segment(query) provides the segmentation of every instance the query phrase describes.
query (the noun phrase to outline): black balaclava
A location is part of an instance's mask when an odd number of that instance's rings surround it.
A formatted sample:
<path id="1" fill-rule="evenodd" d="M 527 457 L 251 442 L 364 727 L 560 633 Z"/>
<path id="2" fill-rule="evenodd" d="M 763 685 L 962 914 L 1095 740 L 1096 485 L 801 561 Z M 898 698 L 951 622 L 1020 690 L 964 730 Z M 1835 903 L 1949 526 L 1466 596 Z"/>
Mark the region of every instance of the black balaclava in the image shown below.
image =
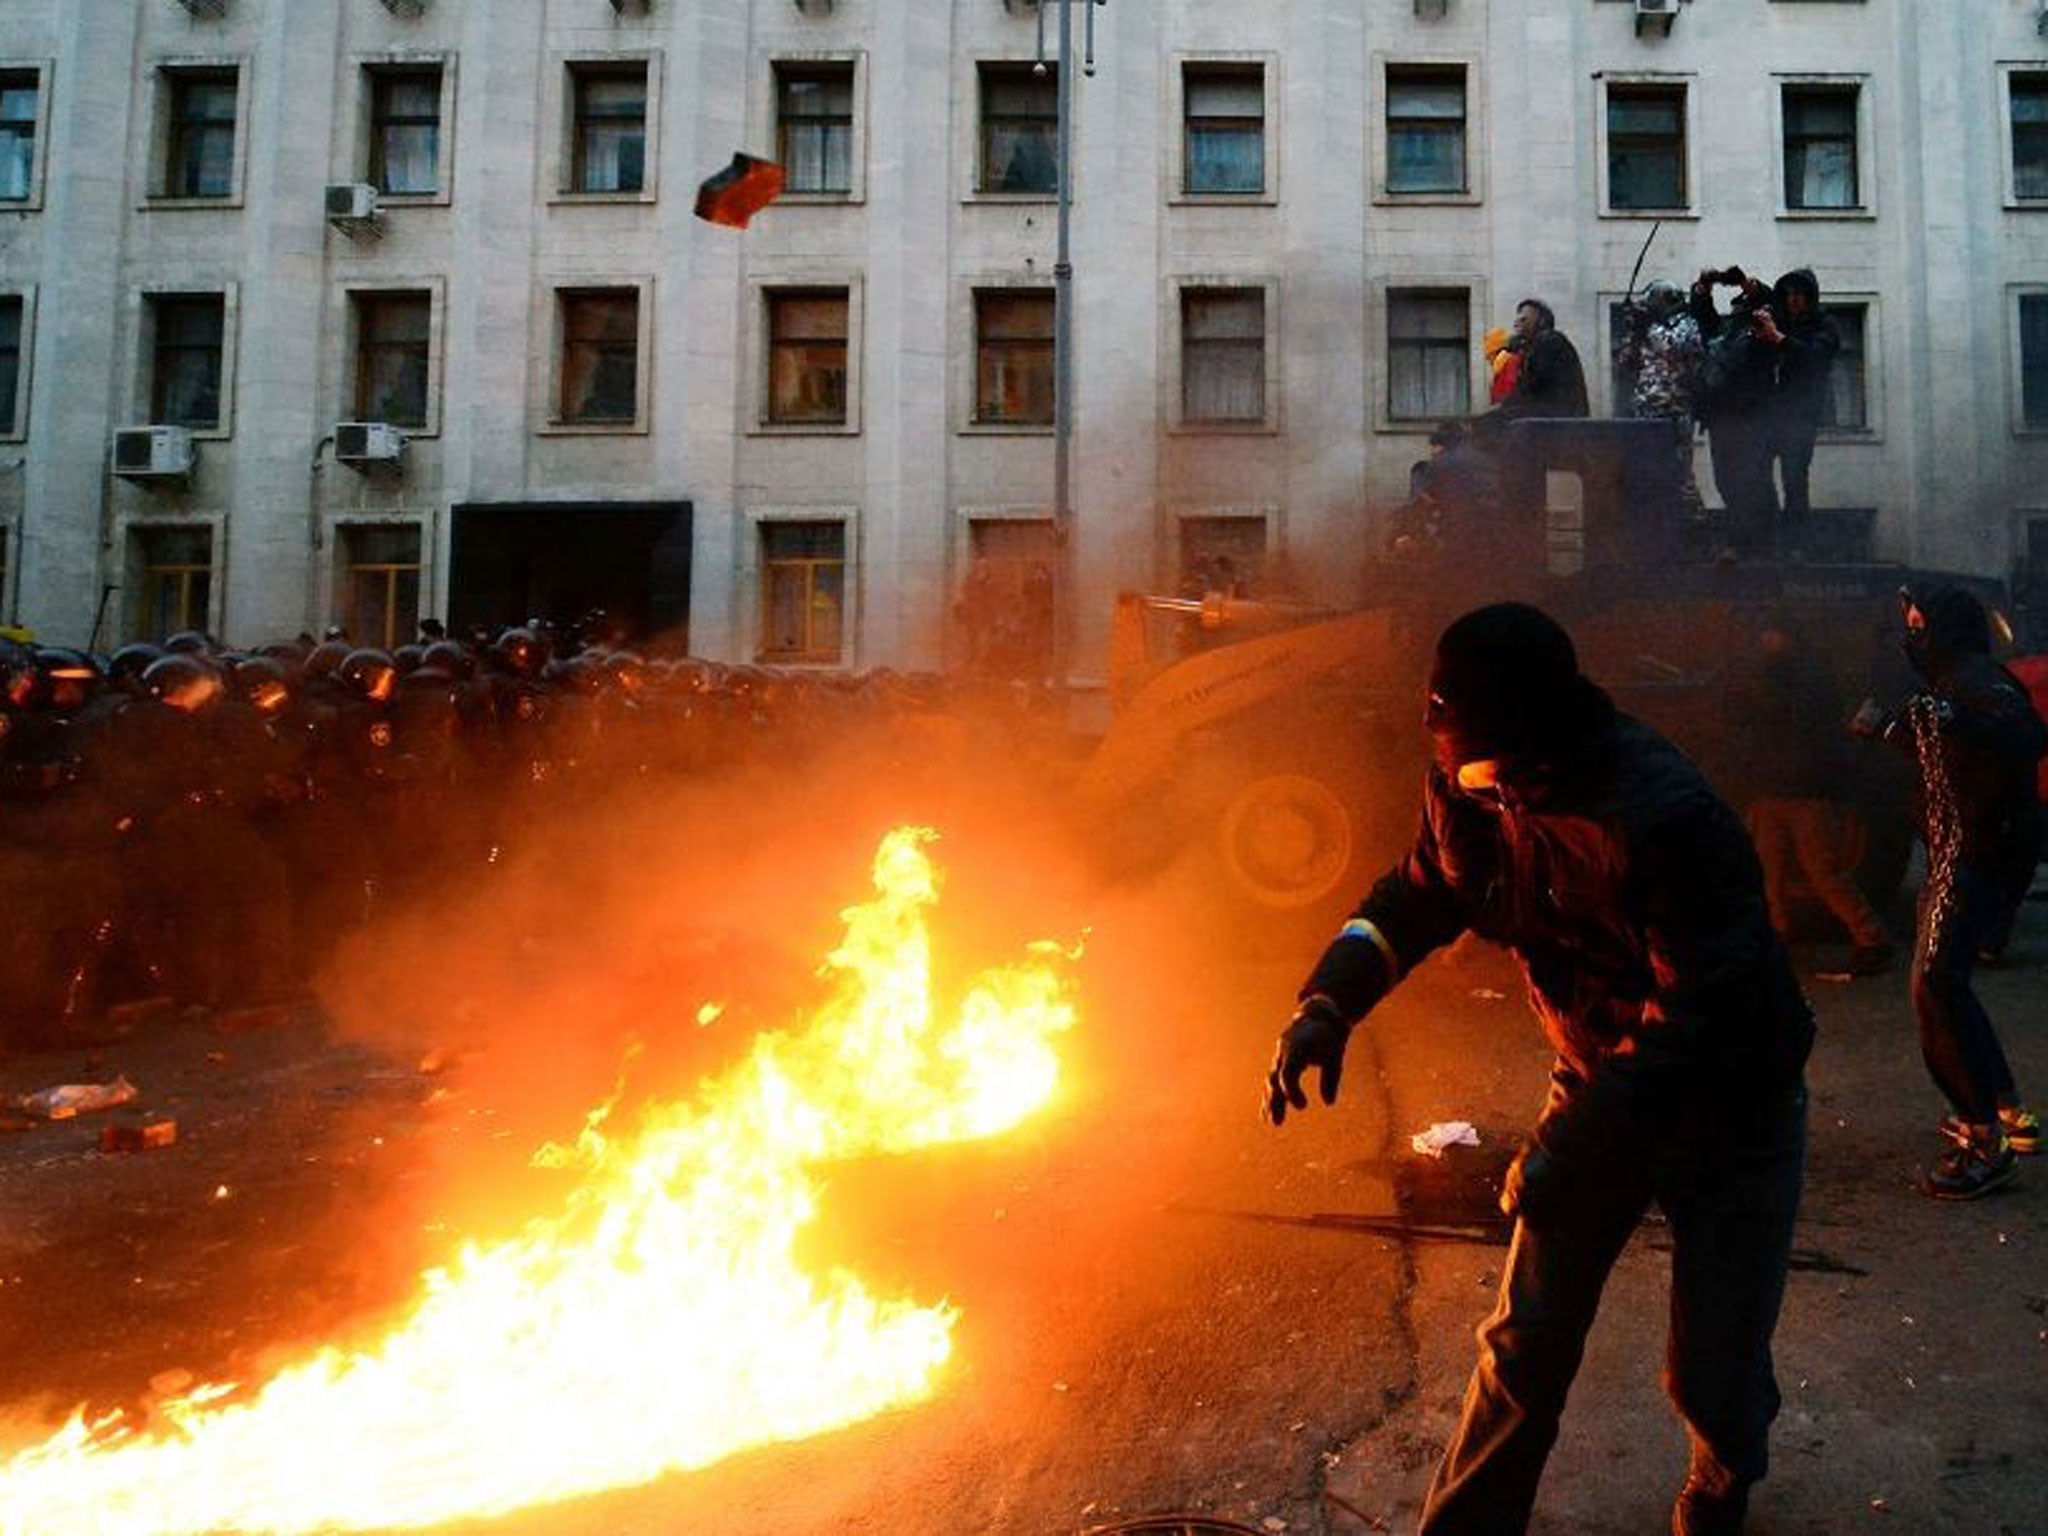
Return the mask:
<path id="1" fill-rule="evenodd" d="M 1931 583 L 1921 587 L 1901 589 L 1901 605 L 1917 607 L 1926 621 L 1923 630 L 1908 628 L 1901 644 L 1910 663 L 1929 682 L 1941 681 L 1966 655 L 1989 655 L 1991 644 L 1989 617 L 1981 602 L 1966 589 L 1946 583 Z"/>
<path id="2" fill-rule="evenodd" d="M 1474 609 L 1452 623 L 1437 641 L 1424 722 L 1435 739 L 1437 761 L 1448 773 L 1477 760 L 1526 761 L 1549 757 L 1596 721 L 1606 706 L 1605 696 L 1579 674 L 1574 645 L 1565 630 L 1539 608 L 1509 601 Z"/>

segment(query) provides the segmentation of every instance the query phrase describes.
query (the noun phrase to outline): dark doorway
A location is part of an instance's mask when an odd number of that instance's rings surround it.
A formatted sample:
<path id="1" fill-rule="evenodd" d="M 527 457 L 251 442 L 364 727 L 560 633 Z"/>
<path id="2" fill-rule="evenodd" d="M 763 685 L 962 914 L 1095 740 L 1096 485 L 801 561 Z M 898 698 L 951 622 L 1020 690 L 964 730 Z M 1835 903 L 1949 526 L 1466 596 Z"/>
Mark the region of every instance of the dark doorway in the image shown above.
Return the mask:
<path id="1" fill-rule="evenodd" d="M 571 626 L 593 609 L 602 608 L 638 638 L 658 636 L 686 649 L 693 507 L 689 502 L 636 503 L 461 504 L 454 507 L 447 621 L 457 633 L 473 625 L 500 627 L 538 617 L 560 626 Z"/>

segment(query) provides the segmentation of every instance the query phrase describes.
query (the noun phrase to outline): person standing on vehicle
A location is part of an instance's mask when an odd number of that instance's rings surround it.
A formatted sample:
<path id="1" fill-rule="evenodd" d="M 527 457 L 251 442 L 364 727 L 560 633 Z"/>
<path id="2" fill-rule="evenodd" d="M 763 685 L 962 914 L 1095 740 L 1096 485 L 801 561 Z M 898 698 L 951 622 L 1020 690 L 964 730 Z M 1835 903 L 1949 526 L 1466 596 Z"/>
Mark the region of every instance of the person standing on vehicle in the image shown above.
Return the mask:
<path id="1" fill-rule="evenodd" d="M 1780 510 L 1772 475 L 1774 394 L 1776 389 L 1776 355 L 1769 337 L 1771 291 L 1737 267 L 1703 270 L 1691 289 L 1690 309 L 1704 339 L 1704 357 L 1696 377 L 1695 405 L 1700 421 L 1707 428 L 1713 477 L 1726 514 L 1722 557 L 1753 557 L 1774 549 Z M 1714 308 L 1713 288 L 1733 286 L 1738 293 L 1725 317 Z"/>
<path id="2" fill-rule="evenodd" d="M 1635 419 L 1663 420 L 1670 424 L 1680 493 L 1687 518 L 1698 519 L 1702 504 L 1694 473 L 1695 380 L 1705 355 L 1700 328 L 1677 285 L 1660 280 L 1648 284 L 1639 303 L 1630 306 L 1619 360 L 1632 379 L 1628 413 Z"/>
<path id="3" fill-rule="evenodd" d="M 1556 326 L 1552 309 L 1540 299 L 1528 298 L 1517 305 L 1509 343 L 1522 357 L 1511 388 L 1489 414 L 1507 421 L 1524 418 L 1583 418 L 1589 415 L 1588 396 L 1581 361 L 1573 344 Z"/>
<path id="4" fill-rule="evenodd" d="M 1829 401 L 1834 360 L 1840 350 L 1840 336 L 1832 320 L 1820 309 L 1820 288 L 1812 270 L 1803 268 L 1788 271 L 1774 283 L 1771 306 L 1762 313 L 1758 336 L 1776 353 L 1770 448 L 1782 488 L 1779 548 L 1789 554 L 1803 551 L 1810 508 L 1809 473 L 1816 437 Z"/>
<path id="5" fill-rule="evenodd" d="M 1991 658 L 1989 617 L 1980 601 L 1965 589 L 1942 582 L 1901 589 L 1906 656 L 1928 686 L 1893 716 L 1870 700 L 1856 714 L 1853 728 L 1899 747 L 1915 759 L 1920 776 L 1919 821 L 1928 861 L 1921 892 L 1910 986 L 1924 1063 L 1952 1110 L 1939 1129 L 1950 1145 L 1923 1181 L 1923 1192 L 1940 1200 L 1972 1199 L 2012 1181 L 2017 1171 L 2016 1154 L 2039 1151 L 2040 1121 L 2019 1099 L 2009 1063 L 1971 979 L 1980 949 L 2002 919 L 2010 849 L 2017 839 L 2039 840 L 2039 810 L 2034 783 L 2036 765 L 2048 750 L 2048 731 L 2018 681 Z"/>
<path id="6" fill-rule="evenodd" d="M 1757 660 L 1734 682 L 1733 715 L 1742 722 L 1742 779 L 1749 796 L 1743 811 L 1762 864 L 1771 920 L 1781 938 L 1789 935 L 1789 887 L 1802 874 L 1815 894 L 1847 932 L 1852 945 L 1848 969 L 1852 976 L 1874 976 L 1889 966 L 1894 948 L 1880 918 L 1856 883 L 1849 853 L 1856 811 L 1845 795 L 1851 767 L 1841 724 L 1849 717 L 1835 679 L 1802 648 L 1796 619 L 1783 612 L 1766 615 L 1759 629 Z"/>
<path id="7" fill-rule="evenodd" d="M 1758 861 L 1739 820 L 1688 759 L 1580 674 L 1571 638 L 1548 614 L 1519 603 L 1476 608 L 1448 626 L 1437 643 L 1424 720 L 1436 745 L 1418 835 L 1408 855 L 1378 881 L 1309 974 L 1264 1084 L 1264 1111 L 1275 1126 L 1307 1103 L 1301 1078 L 1317 1068 L 1323 1102 L 1334 1103 L 1347 1040 L 1355 1024 L 1430 953 L 1468 931 L 1511 948 L 1524 965 L 1532 1001 L 1557 1052 L 1545 1108 L 1505 1179 L 1501 1204 L 1516 1220 L 1496 1308 L 1484 1326 L 1463 1413 L 1424 1502 L 1420 1536 L 1514 1536 L 1524 1530 L 1607 1274 L 1653 1200 L 1669 1217 L 1673 1247 L 1668 1389 L 1689 1430 L 1692 1461 L 1672 1514 L 1677 1536 L 1727 1536 L 1741 1529 L 1750 1487 L 1766 1474 L 1768 1429 L 1780 1404 L 1770 1355 L 1803 1175 L 1806 1105 L 1802 1071 L 1815 1032 L 1810 1011 L 1768 918 Z"/>

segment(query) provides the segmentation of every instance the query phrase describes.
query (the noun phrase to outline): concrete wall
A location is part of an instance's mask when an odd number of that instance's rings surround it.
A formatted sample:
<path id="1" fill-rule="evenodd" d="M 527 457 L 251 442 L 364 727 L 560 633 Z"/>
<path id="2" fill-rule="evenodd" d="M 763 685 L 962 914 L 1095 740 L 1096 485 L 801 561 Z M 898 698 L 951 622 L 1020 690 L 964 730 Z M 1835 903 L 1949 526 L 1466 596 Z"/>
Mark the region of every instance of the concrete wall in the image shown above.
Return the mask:
<path id="1" fill-rule="evenodd" d="M 0 510 L 11 539 L 0 612 L 60 641 L 84 641 L 111 587 L 101 642 L 120 636 L 132 526 L 200 520 L 215 528 L 215 627 L 251 643 L 331 616 L 338 528 L 354 518 L 418 521 L 427 548 L 426 612 L 444 607 L 452 506 L 480 502 L 690 501 L 695 509 L 690 625 L 699 654 L 750 658 L 758 628 L 757 519 L 844 514 L 853 564 L 847 664 L 926 667 L 959 655 L 948 626 L 973 516 L 1045 517 L 1053 502 L 1051 433 L 972 427 L 974 285 L 1051 282 L 1055 205 L 973 193 L 977 60 L 1031 57 L 1035 26 L 996 0 L 843 0 L 816 16 L 785 0 L 654 0 L 648 14 L 617 15 L 608 0 L 431 0 L 420 19 L 395 18 L 378 0 L 231 0 L 224 19 L 194 20 L 175 0 L 10 0 L 0 11 L 0 66 L 43 66 L 48 104 L 41 199 L 0 216 L 0 291 L 26 295 L 34 318 L 25 432 L 1 450 Z M 1382 508 L 1400 498 L 1427 426 L 1386 420 L 1386 291 L 1408 285 L 1469 288 L 1474 337 L 1528 293 L 1547 297 L 1586 358 L 1597 410 L 1607 410 L 1605 306 L 1622 292 L 1650 221 L 1601 213 L 1602 79 L 1638 72 L 1681 78 L 1689 89 L 1692 209 L 1664 222 L 1644 273 L 1685 279 L 1703 265 L 1814 266 L 1825 290 L 1869 303 L 1870 431 L 1823 442 L 1814 468 L 1817 504 L 1878 506 L 1881 552 L 1991 574 L 2009 570 L 2029 511 L 2047 515 L 2048 436 L 2018 426 L 2015 289 L 2048 282 L 2048 209 L 2011 207 L 2002 65 L 2048 66 L 2032 0 L 1686 3 L 1668 38 L 1638 38 L 1629 0 L 1450 1 L 1443 20 L 1418 19 L 1413 0 L 1119 0 L 1097 13 L 1097 75 L 1076 82 L 1076 519 L 1066 556 L 1077 671 L 1096 672 L 1113 591 L 1173 586 L 1184 517 L 1263 515 L 1271 557 L 1305 596 L 1342 601 Z M 859 78 L 856 199 L 776 206 L 740 234 L 692 218 L 694 185 L 738 148 L 773 153 L 772 60 L 853 59 Z M 232 412 L 184 489 L 144 488 L 109 473 L 112 431 L 146 418 L 145 295 L 199 286 L 230 293 Z M 349 290 L 382 284 L 435 292 L 435 419 L 392 480 L 341 468 L 323 442 L 349 411 Z M 322 220 L 321 187 L 362 176 L 363 64 L 412 54 L 440 58 L 453 77 L 448 195 L 386 212 L 380 241 L 353 241 Z M 762 430 L 761 289 L 814 280 L 852 286 L 858 423 L 844 432 Z M 593 281 L 641 286 L 650 348 L 641 420 L 629 431 L 559 431 L 548 425 L 555 287 Z M 1205 280 L 1261 284 L 1270 304 L 1269 420 L 1246 429 L 1189 431 L 1176 426 L 1179 284 Z M 620 51 L 648 57 L 658 86 L 649 196 L 592 204 L 558 197 L 564 61 Z M 1189 58 L 1257 59 L 1268 70 L 1270 195 L 1227 206 L 1179 196 L 1179 68 Z M 219 59 L 244 70 L 238 195 L 223 206 L 174 207 L 152 197 L 159 63 Z M 1832 217 L 1787 213 L 1781 205 L 1776 75 L 1851 76 L 1862 84 L 1864 210 Z M 1390 198 L 1382 186 L 1385 65 L 1434 60 L 1467 70 L 1471 194 Z"/>

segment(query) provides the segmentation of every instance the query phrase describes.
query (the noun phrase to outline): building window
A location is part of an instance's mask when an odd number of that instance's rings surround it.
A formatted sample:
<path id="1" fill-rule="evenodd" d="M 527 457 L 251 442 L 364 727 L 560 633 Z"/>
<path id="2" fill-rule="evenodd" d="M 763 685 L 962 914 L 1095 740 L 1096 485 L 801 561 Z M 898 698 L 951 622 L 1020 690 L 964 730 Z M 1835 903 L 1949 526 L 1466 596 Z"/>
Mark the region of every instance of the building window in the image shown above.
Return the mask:
<path id="1" fill-rule="evenodd" d="M 1866 362 L 1867 304 L 1823 304 L 1822 311 L 1834 324 L 1841 344 L 1832 363 L 1828 390 L 1819 424 L 1822 430 L 1846 433 L 1868 433 L 1871 429 L 1868 404 Z"/>
<path id="2" fill-rule="evenodd" d="M 381 193 L 398 196 L 434 195 L 440 191 L 440 150 L 443 77 L 439 65 L 413 68 L 377 68 L 370 72 L 371 116 L 369 180 Z"/>
<path id="3" fill-rule="evenodd" d="M 357 644 L 379 646 L 388 650 L 411 640 L 418 628 L 422 572 L 421 535 L 418 525 L 355 525 L 340 529 L 341 557 L 336 606 L 338 620 Z"/>
<path id="4" fill-rule="evenodd" d="M 206 630 L 209 626 L 213 560 L 211 527 L 143 527 L 134 531 L 134 554 L 141 573 L 136 599 L 135 632 L 138 638 L 157 640 L 183 630 Z"/>
<path id="5" fill-rule="evenodd" d="M 225 328 L 225 299 L 221 294 L 157 295 L 150 299 L 152 350 L 151 385 L 151 422 L 205 430 L 218 429 L 222 424 L 222 388 Z"/>
<path id="6" fill-rule="evenodd" d="M 2048 293 L 2035 293 L 2019 296 L 2019 351 L 2022 426 L 2030 430 L 2048 430 Z"/>
<path id="7" fill-rule="evenodd" d="M 1466 415 L 1469 411 L 1469 297 L 1466 290 L 1390 290 L 1387 301 L 1388 409 L 1390 421 L 1432 421 Z"/>
<path id="8" fill-rule="evenodd" d="M 1265 98 L 1263 65 L 1189 64 L 1184 67 L 1184 191 L 1191 195 L 1222 194 L 1258 194 L 1265 190 Z"/>
<path id="9" fill-rule="evenodd" d="M 1464 193 L 1467 189 L 1465 72 L 1461 66 L 1441 67 L 1404 66 L 1389 68 L 1386 75 L 1387 189 L 1389 193 Z"/>
<path id="10" fill-rule="evenodd" d="M 33 193 L 39 101 L 39 77 L 34 71 L 0 71 L 0 203 L 29 201 Z"/>
<path id="11" fill-rule="evenodd" d="M 1182 419 L 1189 423 L 1259 423 L 1266 415 L 1265 295 L 1262 289 L 1187 288 L 1181 292 L 1182 353 Z"/>
<path id="12" fill-rule="evenodd" d="M 0 436 L 12 436 L 18 433 L 21 396 L 23 319 L 25 304 L 19 295 L 0 295 Z"/>
<path id="13" fill-rule="evenodd" d="M 1194 598 L 1214 593 L 1241 600 L 1258 597 L 1267 555 L 1266 519 L 1261 516 L 1186 517 L 1180 521 L 1180 593 Z"/>
<path id="14" fill-rule="evenodd" d="M 168 72 L 169 97 L 164 196 L 188 198 L 226 198 L 233 195 L 234 184 L 238 75 L 234 69 L 216 70 L 181 69 Z"/>
<path id="15" fill-rule="evenodd" d="M 774 521 L 761 523 L 762 611 L 761 660 L 775 662 L 838 663 L 842 653 L 845 586 L 845 524 L 837 521 Z"/>
<path id="16" fill-rule="evenodd" d="M 432 295 L 425 292 L 361 293 L 354 295 L 356 331 L 355 418 L 421 430 L 428 426 Z"/>
<path id="17" fill-rule="evenodd" d="M 981 128 L 979 190 L 983 192 L 1050 195 L 1057 191 L 1057 137 L 1058 117 L 1057 66 L 1048 65 L 1037 75 L 1032 65 L 983 63 L 980 67 Z"/>
<path id="18" fill-rule="evenodd" d="M 1055 299 L 1050 290 L 983 290 L 975 292 L 976 356 L 976 394 L 973 420 L 979 424 L 1044 425 L 1054 422 L 1054 347 Z"/>
<path id="19" fill-rule="evenodd" d="M 851 192 L 854 100 L 853 65 L 775 65 L 778 160 L 785 172 L 787 193 L 846 196 Z"/>
<path id="20" fill-rule="evenodd" d="M 1787 84 L 1781 89 L 1784 131 L 1785 207 L 1794 210 L 1854 209 L 1861 206 L 1858 163 L 1858 86 Z"/>
<path id="21" fill-rule="evenodd" d="M 970 520 L 968 562 L 956 614 L 956 633 L 965 653 L 966 669 L 974 676 L 1010 679 L 1044 679 L 1053 671 L 1060 549 L 1052 521 L 1038 518 L 989 518 Z"/>
<path id="22" fill-rule="evenodd" d="M 1685 123 L 1687 90 L 1683 84 L 1612 84 L 1607 89 L 1608 204 L 1611 210 L 1673 209 L 1687 207 Z"/>
<path id="23" fill-rule="evenodd" d="M 2048 73 L 2012 73 L 2009 79 L 2014 198 L 2021 200 L 2048 200 Z"/>
<path id="24" fill-rule="evenodd" d="M 563 289 L 559 295 L 562 348 L 560 374 L 559 421 L 572 424 L 613 424 L 634 422 L 638 416 L 639 294 L 636 289 Z"/>
<path id="25" fill-rule="evenodd" d="M 649 72 L 645 63 L 627 67 L 572 66 L 571 74 L 573 105 L 573 150 L 570 190 L 579 193 L 640 193 L 644 187 Z"/>
<path id="26" fill-rule="evenodd" d="M 772 425 L 842 425 L 848 420 L 848 364 L 849 296 L 846 288 L 819 290 L 784 290 L 768 295 L 769 361 L 767 416 Z"/>

